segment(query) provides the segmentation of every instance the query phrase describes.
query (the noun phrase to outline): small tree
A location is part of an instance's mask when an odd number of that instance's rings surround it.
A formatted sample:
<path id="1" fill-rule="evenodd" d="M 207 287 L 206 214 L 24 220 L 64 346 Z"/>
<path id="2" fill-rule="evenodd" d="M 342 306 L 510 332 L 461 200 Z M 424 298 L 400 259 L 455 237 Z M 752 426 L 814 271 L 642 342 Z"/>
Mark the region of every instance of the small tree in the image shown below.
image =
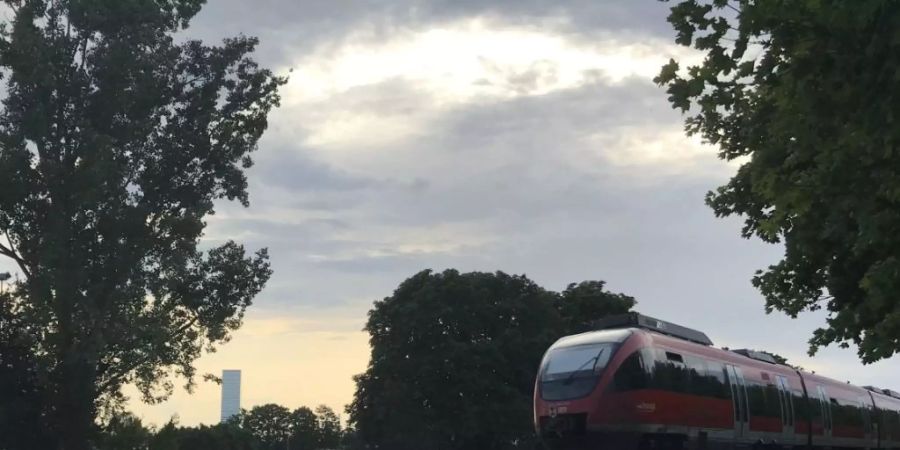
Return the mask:
<path id="1" fill-rule="evenodd" d="M 112 416 L 103 427 L 102 434 L 97 445 L 99 450 L 147 450 L 154 430 L 146 428 L 140 419 L 133 415 L 128 413 L 117 413 Z"/>
<path id="2" fill-rule="evenodd" d="M 257 443 L 250 434 L 235 424 L 231 423 L 220 424 L 215 426 L 179 427 L 174 423 L 170 422 L 161 429 L 151 440 L 149 450 L 258 450 Z"/>
<path id="3" fill-rule="evenodd" d="M 317 429 L 318 439 L 317 445 L 319 449 L 324 449 L 328 450 L 337 449 L 341 443 L 342 433 L 342 427 L 339 417 L 333 409 L 325 405 L 321 405 L 316 408 L 315 412 L 317 417 Z"/>
<path id="4" fill-rule="evenodd" d="M 243 412 L 240 419 L 241 427 L 254 437 L 260 445 L 261 450 L 281 450 L 286 447 L 286 443 L 293 433 L 294 417 L 289 409 L 276 404 L 267 404 L 253 407 L 251 410 Z"/>
<path id="5" fill-rule="evenodd" d="M 291 413 L 292 434 L 290 440 L 292 449 L 299 450 L 307 450 L 318 448 L 320 438 L 319 427 L 319 420 L 316 414 L 310 409 L 306 407 L 299 407 Z"/>
<path id="6" fill-rule="evenodd" d="M 204 252 L 199 243 L 216 200 L 236 200 L 248 205 L 245 170 L 265 128 L 269 111 L 278 104 L 277 90 L 284 80 L 259 67 L 248 57 L 258 42 L 248 36 L 229 39 L 217 47 L 195 41 L 175 42 L 174 34 L 183 31 L 204 0 L 3 0 L 12 17 L 0 30 L 0 69 L 7 80 L 0 127 L 0 255 L 17 263 L 22 278 L 13 291 L 18 319 L 27 323 L 46 401 L 44 406 L 60 450 L 88 450 L 99 406 L 121 400 L 120 387 L 133 382 L 149 403 L 163 400 L 173 391 L 172 375 L 185 377 L 189 389 L 195 380 L 194 359 L 225 340 L 241 323 L 244 311 L 271 275 L 266 251 L 248 256 L 242 246 L 231 241 Z"/>

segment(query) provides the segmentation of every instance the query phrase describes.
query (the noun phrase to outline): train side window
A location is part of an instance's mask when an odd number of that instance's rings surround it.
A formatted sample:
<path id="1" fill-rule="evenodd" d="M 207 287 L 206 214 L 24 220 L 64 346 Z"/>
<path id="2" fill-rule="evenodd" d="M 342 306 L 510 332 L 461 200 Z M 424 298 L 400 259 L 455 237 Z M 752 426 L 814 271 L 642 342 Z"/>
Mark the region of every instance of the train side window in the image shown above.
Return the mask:
<path id="1" fill-rule="evenodd" d="M 709 397 L 714 396 L 711 382 L 708 375 L 706 362 L 700 358 L 688 355 L 684 355 L 684 360 L 689 377 L 689 385 L 692 394 L 700 396 Z"/>
<path id="2" fill-rule="evenodd" d="M 829 430 L 833 429 L 833 419 L 830 401 L 824 387 L 818 385 L 818 390 L 820 402 L 823 418 L 823 422 L 825 429 Z"/>
<path id="3" fill-rule="evenodd" d="M 766 384 L 764 388 L 765 412 L 766 417 L 777 418 L 782 418 L 782 406 L 783 408 L 782 398 L 776 385 L 774 384 Z M 787 415 L 787 410 L 783 412 Z"/>
<path id="4" fill-rule="evenodd" d="M 645 389 L 649 387 L 649 378 L 643 360 L 641 351 L 637 351 L 626 358 L 618 369 L 614 377 L 614 381 L 616 390 L 621 392 L 641 389 Z"/>
<path id="5" fill-rule="evenodd" d="M 650 385 L 656 389 L 682 393 L 689 393 L 689 378 L 687 369 L 683 362 L 674 361 L 669 359 L 669 354 L 681 356 L 671 352 L 667 352 L 660 349 L 657 353 L 654 366 L 652 373 Z"/>
<path id="6" fill-rule="evenodd" d="M 792 390 L 793 399 L 794 415 L 797 420 L 809 420 L 808 413 L 807 403 L 806 401 L 803 392 L 799 390 Z"/>
<path id="7" fill-rule="evenodd" d="M 782 378 L 782 382 L 784 397 L 784 402 L 786 410 L 787 418 L 787 425 L 791 426 L 795 426 L 796 414 L 794 401 L 791 389 L 790 388 L 786 379 Z"/>
<path id="8" fill-rule="evenodd" d="M 710 387 L 713 397 L 723 399 L 729 399 L 731 396 L 731 392 L 725 374 L 725 369 L 722 363 L 706 360 L 708 379 L 710 383 Z"/>
<path id="9" fill-rule="evenodd" d="M 750 415 L 760 417 L 773 417 L 780 418 L 781 412 L 777 391 L 774 391 L 774 385 L 765 385 L 760 383 L 748 381 L 746 384 Z"/>
<path id="10" fill-rule="evenodd" d="M 869 408 L 866 404 L 865 400 L 861 396 L 857 401 L 857 402 L 863 423 L 863 427 L 866 433 L 872 433 L 872 425 Z"/>
<path id="11" fill-rule="evenodd" d="M 809 413 L 811 422 L 816 426 L 825 427 L 825 419 L 824 410 L 825 406 L 821 396 L 820 388 L 818 388 L 814 394 L 811 390 L 809 394 L 810 401 L 808 414 Z M 803 407 L 806 407 L 805 402 Z"/>

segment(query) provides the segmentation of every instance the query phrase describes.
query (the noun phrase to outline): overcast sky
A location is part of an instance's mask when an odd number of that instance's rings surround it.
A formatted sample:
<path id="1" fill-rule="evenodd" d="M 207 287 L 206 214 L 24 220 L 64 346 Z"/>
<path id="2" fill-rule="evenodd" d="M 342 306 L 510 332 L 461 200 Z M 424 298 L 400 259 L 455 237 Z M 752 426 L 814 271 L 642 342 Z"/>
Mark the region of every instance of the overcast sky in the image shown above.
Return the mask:
<path id="1" fill-rule="evenodd" d="M 717 160 L 715 150 L 683 136 L 681 119 L 651 80 L 667 58 L 693 59 L 697 56 L 673 44 L 673 34 L 665 20 L 668 5 L 651 0 L 502 1 L 464 0 L 211 0 L 187 34 L 211 42 L 240 33 L 261 37 L 258 61 L 292 78 L 283 91 L 283 107 L 274 113 L 250 174 L 251 208 L 223 205 L 209 223 L 208 242 L 236 239 L 253 248 L 270 247 L 275 274 L 231 343 L 200 361 L 201 371 L 244 370 L 243 407 L 274 401 L 292 407 L 326 403 L 341 412 L 353 395 L 352 375 L 364 371 L 368 358 L 367 336 L 360 331 L 372 301 L 389 295 L 403 279 L 424 268 L 495 271 L 524 274 L 555 291 L 572 282 L 602 278 L 612 290 L 636 296 L 641 312 L 704 330 L 719 345 L 767 349 L 837 379 L 897 387 L 898 361 L 861 367 L 852 350 L 827 350 L 814 359 L 805 357 L 806 340 L 824 316 L 810 314 L 796 321 L 764 314 L 762 297 L 748 283 L 754 271 L 777 261 L 781 248 L 739 238 L 740 221 L 716 219 L 703 202 L 704 193 L 726 181 L 736 167 Z M 216 385 L 202 385 L 193 397 L 182 393 L 160 407 L 132 406 L 144 419 L 160 424 L 176 413 L 184 424 L 218 421 L 219 393 Z"/>

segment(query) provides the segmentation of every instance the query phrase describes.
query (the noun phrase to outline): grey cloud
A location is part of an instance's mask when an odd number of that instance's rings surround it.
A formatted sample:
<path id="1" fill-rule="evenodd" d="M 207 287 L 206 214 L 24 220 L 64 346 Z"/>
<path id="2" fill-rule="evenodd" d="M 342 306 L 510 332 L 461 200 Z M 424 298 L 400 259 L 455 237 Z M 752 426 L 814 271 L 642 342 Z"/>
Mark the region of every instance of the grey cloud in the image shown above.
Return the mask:
<path id="1" fill-rule="evenodd" d="M 268 149 L 264 156 L 260 158 L 255 172 L 261 177 L 257 180 L 264 184 L 296 192 L 343 191 L 363 189 L 377 183 L 378 181 L 359 176 L 355 176 L 312 159 L 301 148 Z"/>
<path id="2" fill-rule="evenodd" d="M 443 158 L 448 161 L 439 173 L 421 173 L 416 175 L 429 180 L 429 189 L 425 191 L 391 193 L 391 207 L 373 211 L 380 219 L 396 224 L 425 224 L 443 221 L 460 221 L 486 219 L 500 215 L 512 220 L 536 220 L 555 213 L 578 214 L 585 208 L 616 208 L 621 206 L 625 192 L 640 174 L 605 163 L 602 158 L 603 150 L 586 143 L 586 138 L 593 133 L 620 133 L 623 127 L 680 127 L 680 118 L 670 110 L 658 89 L 646 82 L 634 80 L 618 86 L 597 84 L 541 96 L 466 106 L 445 113 L 427 134 L 405 145 L 420 150 L 425 158 Z M 590 172 L 579 170 L 563 155 L 563 150 L 597 154 Z M 710 157 L 709 166 L 719 164 Z"/>
<path id="3" fill-rule="evenodd" d="M 669 5 L 655 0 L 570 0 L 562 1 L 540 0 L 370 0 L 366 1 L 332 0 L 217 0 L 206 5 L 185 35 L 212 41 L 240 33 L 258 36 L 263 41 L 257 57 L 265 64 L 282 65 L 290 63 L 297 55 L 320 46 L 338 45 L 350 34 L 363 31 L 373 39 L 387 39 L 399 29 L 440 25 L 447 22 L 478 17 L 485 17 L 516 25 L 552 28 L 579 39 L 594 39 L 600 34 L 612 34 L 624 39 L 637 40 L 660 38 L 671 39 L 674 34 L 666 21 Z"/>
<path id="4" fill-rule="evenodd" d="M 626 34 L 632 37 L 637 35 L 667 36 L 672 34 L 666 20 L 669 5 L 653 0 L 572 0 L 558 1 L 536 0 L 494 1 L 464 0 L 454 0 L 432 1 L 425 0 L 415 2 L 411 9 L 413 17 L 425 22 L 438 18 L 454 20 L 479 14 L 526 25 L 540 25 L 542 19 L 561 17 L 568 19 L 570 23 L 563 29 L 574 34 L 590 35 L 599 31 Z"/>
<path id="5" fill-rule="evenodd" d="M 739 238 L 740 220 L 717 220 L 702 201 L 705 192 L 726 181 L 731 171 L 712 155 L 690 161 L 682 171 L 660 171 L 658 165 L 617 166 L 605 152 L 610 139 L 590 140 L 591 136 L 655 138 L 660 130 L 680 129 L 681 117 L 669 108 L 663 92 L 647 80 L 632 79 L 618 85 L 599 77 L 581 88 L 504 101 L 482 99 L 440 112 L 424 101 L 418 87 L 403 78 L 352 89 L 323 104 L 324 112 L 359 111 L 412 119 L 431 117 L 421 135 L 368 152 L 383 152 L 383 164 L 361 174 L 325 164 L 321 153 L 292 142 L 282 129 L 270 132 L 251 177 L 254 213 L 264 216 L 260 222 L 238 220 L 218 225 L 229 232 L 251 231 L 250 246 L 270 246 L 276 275 L 257 303 L 260 307 L 288 311 L 299 308 L 351 307 L 358 311 L 361 325 L 371 301 L 390 294 L 400 281 L 422 268 L 499 271 L 527 274 L 548 288 L 561 289 L 571 281 L 606 279 L 611 289 L 637 296 L 642 311 L 703 329 L 721 344 L 769 349 L 809 363 L 827 364 L 832 376 L 888 386 L 900 366 L 894 361 L 863 370 L 851 352 L 834 349 L 811 361 L 803 356 L 810 332 L 825 320 L 822 315 L 806 315 L 798 320 L 763 313 L 763 300 L 748 282 L 754 271 L 777 261 L 783 249 Z M 362 30 L 376 38 L 401 28 L 426 26 L 477 16 L 487 16 L 510 23 L 548 27 L 585 41 L 610 32 L 628 43 L 671 36 L 664 4 L 649 0 L 581 1 L 556 2 L 527 0 L 505 2 L 400 0 L 395 2 L 275 1 L 218 0 L 207 7 L 193 31 L 206 36 L 243 31 L 263 37 L 263 63 L 281 64 L 322 45 L 338 45 L 348 34 Z M 408 230 L 464 243 L 448 250 L 391 252 L 392 234 Z M 512 92 L 530 92 L 539 80 L 553 76 L 553 68 L 538 65 L 525 72 L 503 75 Z M 275 210 L 292 212 L 293 222 L 267 214 Z M 568 25 L 552 24 L 551 17 L 569 17 Z"/>
<path id="6" fill-rule="evenodd" d="M 714 182 L 687 177 L 669 191 L 664 185 L 644 189 L 629 180 L 640 175 L 611 167 L 593 172 L 582 171 L 560 156 L 560 148 L 585 147 L 583 136 L 598 131 L 614 132 L 624 125 L 678 124 L 678 119 L 650 83 L 633 80 L 616 87 L 598 84 L 537 97 L 471 104 L 444 112 L 420 138 L 400 144 L 416 150 L 425 158 L 445 161 L 439 172 L 408 173 L 403 180 L 389 178 L 397 173 L 370 173 L 350 180 L 383 178 L 389 181 L 344 181 L 339 171 L 315 160 L 303 147 L 294 148 L 295 157 L 282 150 L 259 154 L 262 161 L 250 178 L 263 192 L 273 184 L 291 196 L 268 196 L 265 202 L 295 210 L 298 218 L 324 209 L 334 216 L 340 228 L 324 224 L 282 225 L 270 222 L 234 221 L 228 230 L 254 230 L 254 244 L 270 246 L 276 263 L 276 281 L 289 279 L 343 275 L 352 280 L 362 274 L 382 274 L 395 281 L 423 268 L 465 265 L 483 270 L 516 270 L 515 261 L 542 244 L 567 248 L 553 233 L 558 232 L 582 238 L 611 248 L 606 254 L 629 253 L 624 244 L 638 245 L 616 230 L 632 230 L 644 223 L 659 223 L 658 215 L 672 222 L 665 228 L 645 230 L 648 236 L 659 236 L 661 252 L 668 255 L 665 240 L 674 237 L 663 232 L 668 229 L 690 229 L 690 225 L 673 222 L 686 207 L 707 215 L 701 196 Z M 425 229 L 470 224 L 474 230 L 492 234 L 481 248 L 460 247 L 448 252 L 398 253 L 385 248 L 378 235 L 368 230 L 412 227 Z M 409 103 L 419 93 L 394 81 L 359 89 L 335 99 L 336 108 L 378 108 L 377 98 L 391 99 L 392 105 Z M 342 289 L 308 296 L 286 287 L 265 292 L 274 302 L 302 300 L 323 306 L 341 304 L 348 295 Z M 574 246 L 582 250 L 570 256 L 574 263 L 594 254 L 581 242 Z M 334 239 L 348 231 L 363 238 Z M 295 242 L 294 247 L 286 248 L 283 242 Z M 382 290 L 392 286 L 378 283 Z"/>

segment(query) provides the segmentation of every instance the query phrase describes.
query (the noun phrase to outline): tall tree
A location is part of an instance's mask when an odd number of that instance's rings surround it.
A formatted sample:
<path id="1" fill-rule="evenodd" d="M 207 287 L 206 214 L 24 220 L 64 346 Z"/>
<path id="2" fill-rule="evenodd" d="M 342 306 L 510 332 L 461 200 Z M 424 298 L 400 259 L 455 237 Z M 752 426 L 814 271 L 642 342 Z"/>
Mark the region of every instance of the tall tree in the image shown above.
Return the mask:
<path id="1" fill-rule="evenodd" d="M 461 273 L 449 270 L 442 273 L 424 271 L 404 281 L 391 296 L 375 303 L 365 329 L 369 332 L 372 354 L 367 371 L 356 377 L 356 395 L 348 410 L 356 438 L 372 447 L 400 450 L 508 449 L 526 447 L 533 434 L 531 403 L 535 375 L 543 353 L 554 340 L 605 314 L 626 312 L 635 304 L 602 291 L 602 283 L 589 282 L 571 286 L 565 295 L 547 291 L 524 276 L 513 276 L 502 273 Z"/>
<path id="2" fill-rule="evenodd" d="M 900 233 L 900 128 L 894 122 L 900 115 L 900 4 L 892 0 L 816 1 L 685 0 L 674 6 L 669 20 L 678 32 L 677 42 L 707 53 L 701 64 L 684 69 L 674 60 L 664 67 L 656 82 L 667 86 L 673 106 L 689 114 L 686 130 L 719 147 L 721 158 L 742 163 L 731 182 L 708 195 L 707 202 L 718 216 L 740 215 L 746 220 L 742 235 L 785 244 L 784 259 L 753 277 L 753 283 L 764 294 L 768 313 L 779 309 L 794 318 L 806 311 L 828 310 L 827 324 L 813 333 L 810 352 L 831 344 L 856 344 L 861 361 L 870 363 L 900 352 Z"/>
<path id="3" fill-rule="evenodd" d="M 13 291 L 32 336 L 41 371 L 46 373 L 47 411 L 61 450 L 87 450 L 99 405 L 121 399 L 120 386 L 136 383 L 147 401 L 160 401 L 173 390 L 172 375 L 183 376 L 189 388 L 195 379 L 194 359 L 223 341 L 240 325 L 244 311 L 271 275 L 265 250 L 248 256 L 242 246 L 231 241 L 205 252 L 197 246 L 217 200 L 236 200 L 248 205 L 247 182 L 243 171 L 253 164 L 249 156 L 266 128 L 268 112 L 278 104 L 277 90 L 284 80 L 259 67 L 248 57 L 258 42 L 245 36 L 226 40 L 220 46 L 207 46 L 197 41 L 176 42 L 172 35 L 185 29 L 205 1 L 201 0 L 3 0 L 12 17 L 0 31 L 0 67 L 7 77 L 0 126 L 0 254 L 16 262 L 22 278 Z"/>

